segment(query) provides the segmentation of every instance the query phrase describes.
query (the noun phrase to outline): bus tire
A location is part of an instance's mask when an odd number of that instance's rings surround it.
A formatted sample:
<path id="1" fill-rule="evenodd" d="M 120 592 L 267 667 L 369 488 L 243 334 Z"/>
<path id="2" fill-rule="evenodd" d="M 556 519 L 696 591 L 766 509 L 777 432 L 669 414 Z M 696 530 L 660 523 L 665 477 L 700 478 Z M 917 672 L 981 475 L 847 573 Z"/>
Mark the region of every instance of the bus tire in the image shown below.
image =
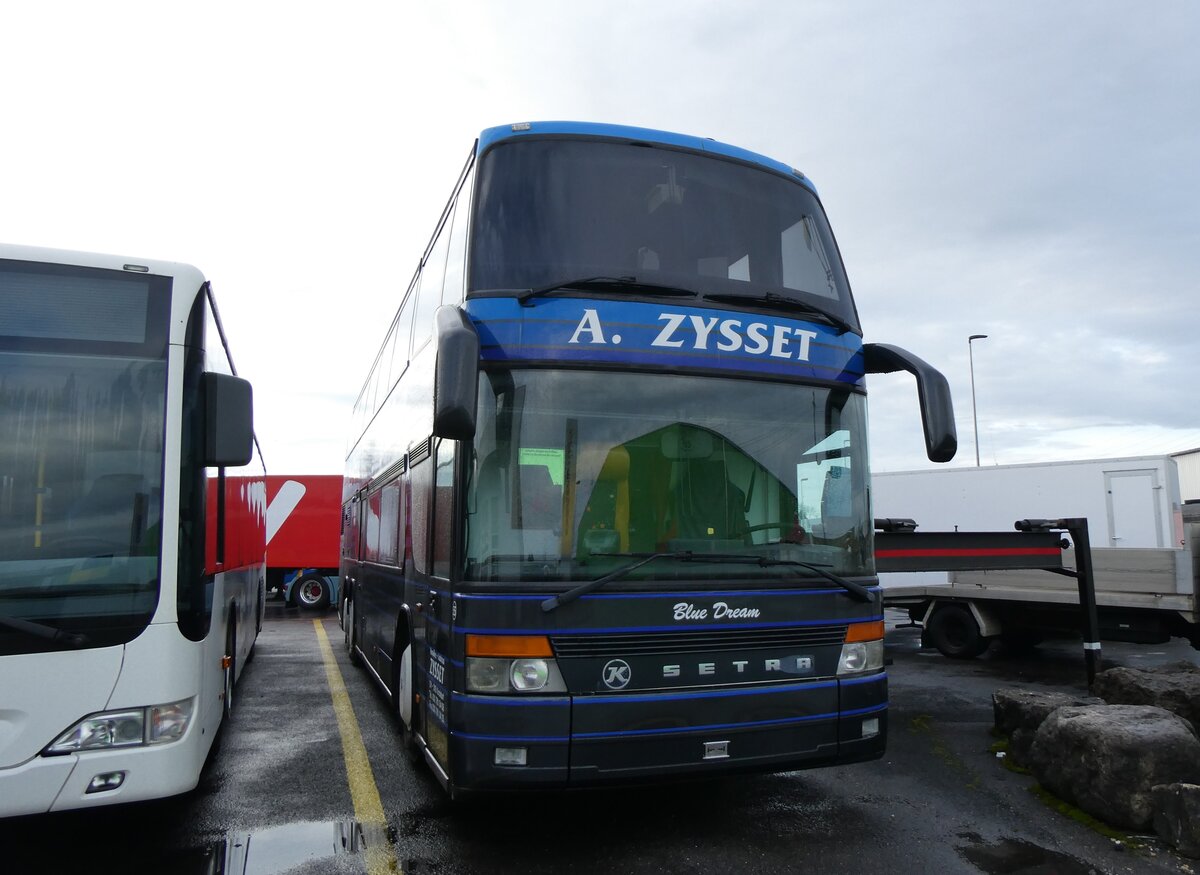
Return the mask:
<path id="1" fill-rule="evenodd" d="M 299 578 L 292 586 L 292 602 L 303 609 L 314 611 L 326 609 L 330 603 L 330 586 L 324 577 L 318 574 L 306 574 Z"/>
<path id="2" fill-rule="evenodd" d="M 353 598 L 347 598 L 345 602 L 344 615 L 344 634 L 346 650 L 350 663 L 356 666 L 361 665 L 361 659 L 356 649 L 355 630 L 355 612 Z"/>
<path id="3" fill-rule="evenodd" d="M 963 659 L 975 658 L 986 650 L 990 642 L 982 635 L 978 624 L 968 607 L 958 604 L 947 604 L 935 609 L 926 626 L 925 633 L 929 642 L 941 653 L 948 658 Z"/>
<path id="4" fill-rule="evenodd" d="M 415 699 L 415 689 L 412 665 L 412 647 L 406 637 L 398 640 L 397 647 L 398 654 L 394 662 L 396 666 L 395 691 L 394 699 L 401 736 L 401 746 L 410 762 L 417 763 L 422 757 L 419 743 L 414 729 L 417 711 Z"/>
<path id="5" fill-rule="evenodd" d="M 227 630 L 225 656 L 223 660 L 223 691 L 222 695 L 223 705 L 222 712 L 223 722 L 232 718 L 234 705 L 234 690 L 236 682 L 236 644 L 237 640 L 236 623 L 236 618 L 231 607 L 231 615 Z"/>

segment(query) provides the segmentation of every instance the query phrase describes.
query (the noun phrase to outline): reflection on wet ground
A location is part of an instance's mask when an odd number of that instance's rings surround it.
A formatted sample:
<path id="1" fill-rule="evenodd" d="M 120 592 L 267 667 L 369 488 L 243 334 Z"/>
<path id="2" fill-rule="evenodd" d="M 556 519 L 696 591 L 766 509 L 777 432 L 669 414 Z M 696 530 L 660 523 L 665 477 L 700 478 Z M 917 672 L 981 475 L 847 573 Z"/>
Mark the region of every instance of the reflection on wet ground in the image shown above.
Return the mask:
<path id="1" fill-rule="evenodd" d="M 202 875 L 279 875 L 286 872 L 312 871 L 316 872 L 361 871 L 361 864 L 351 864 L 343 858 L 359 856 L 369 847 L 379 847 L 389 843 L 388 837 L 381 830 L 369 831 L 356 821 L 348 819 L 329 822 L 297 822 L 250 831 L 231 831 L 220 839 L 198 849 L 181 854 L 177 871 Z"/>
<path id="2" fill-rule="evenodd" d="M 149 803 L 107 809 L 0 821 L 0 839 L 7 851 L 0 869 L 4 874 L 86 872 L 90 875 L 132 875 L 157 871 L 174 875 L 281 875 L 285 873 L 359 873 L 367 871 L 367 849 L 392 849 L 395 838 L 383 827 L 365 826 L 353 819 L 289 823 L 257 829 L 233 829 L 200 844 L 184 847 L 162 840 L 183 811 L 173 799 L 160 805 L 172 813 L 164 816 Z"/>
<path id="3" fill-rule="evenodd" d="M 1014 872 L 1023 875 L 1095 875 L 1097 868 L 1065 853 L 1045 849 L 1029 842 L 1008 838 L 1001 839 L 993 843 L 984 843 L 980 836 L 968 833 L 959 836 L 968 840 L 971 844 L 957 848 L 960 854 L 987 875 L 1007 875 Z"/>

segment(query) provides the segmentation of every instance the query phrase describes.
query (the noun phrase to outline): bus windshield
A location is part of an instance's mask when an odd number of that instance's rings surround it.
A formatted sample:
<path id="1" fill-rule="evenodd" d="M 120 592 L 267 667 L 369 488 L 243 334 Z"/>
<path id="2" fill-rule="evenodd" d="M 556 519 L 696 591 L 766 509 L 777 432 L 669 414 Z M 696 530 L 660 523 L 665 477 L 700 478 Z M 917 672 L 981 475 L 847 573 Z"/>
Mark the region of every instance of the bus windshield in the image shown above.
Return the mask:
<path id="1" fill-rule="evenodd" d="M 479 414 L 467 495 L 465 580 L 486 582 L 587 580 L 599 577 L 641 556 L 659 552 L 786 560 L 780 564 L 746 561 L 697 563 L 665 557 L 628 573 L 629 582 L 694 580 L 698 577 L 766 582 L 795 579 L 798 563 L 808 563 L 844 576 L 872 575 L 872 527 L 867 503 L 864 398 L 847 390 L 719 378 L 581 371 L 521 370 L 482 373 Z M 813 585 L 828 585 L 815 575 Z"/>
<path id="2" fill-rule="evenodd" d="M 731 160 L 664 148 L 646 148 L 618 142 L 580 139 L 524 139 L 495 146 L 482 158 L 473 233 L 470 292 L 545 288 L 593 277 L 632 279 L 645 284 L 687 289 L 711 296 L 759 299 L 777 295 L 821 310 L 857 332 L 858 321 L 836 245 L 817 196 L 797 180 Z"/>
<path id="3" fill-rule="evenodd" d="M 79 269 L 68 275 L 5 272 L 0 261 L 0 655 L 87 646 L 128 642 L 148 623 L 157 602 L 160 557 L 166 372 L 167 298 L 153 295 L 148 278 L 138 278 L 141 287 L 100 288 Z"/>

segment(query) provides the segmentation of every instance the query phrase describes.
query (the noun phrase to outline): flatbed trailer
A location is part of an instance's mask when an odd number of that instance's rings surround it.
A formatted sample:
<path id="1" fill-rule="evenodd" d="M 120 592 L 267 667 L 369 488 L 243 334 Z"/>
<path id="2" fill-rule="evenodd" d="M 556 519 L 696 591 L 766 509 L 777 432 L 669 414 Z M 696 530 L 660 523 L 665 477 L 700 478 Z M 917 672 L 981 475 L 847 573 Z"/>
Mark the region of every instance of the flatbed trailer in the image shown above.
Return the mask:
<path id="1" fill-rule="evenodd" d="M 876 534 L 879 572 L 946 571 L 949 583 L 888 586 L 883 590 L 885 606 L 905 610 L 913 622 L 923 625 L 925 642 L 951 658 L 970 658 L 982 654 L 995 639 L 1015 648 L 1030 648 L 1045 638 L 1084 635 L 1085 641 L 1109 640 L 1153 644 L 1182 636 L 1200 649 L 1200 639 L 1195 592 L 1197 548 L 1200 544 L 1200 505 L 1184 505 L 1181 517 L 1185 548 L 1087 548 L 1086 563 L 1078 539 L 1064 538 L 1061 533 L 1044 532 L 1041 544 L 1025 538 L 1035 533 L 881 532 Z M 1068 569 L 1088 565 L 1096 614 L 1094 631 L 1089 635 L 1079 576 Z"/>
<path id="2" fill-rule="evenodd" d="M 1091 550 L 1087 550 L 1094 583 L 1098 631 L 1086 638 L 1096 644 L 1101 639 L 1157 644 L 1178 636 L 1200 644 L 1196 612 L 1196 531 L 1200 529 L 1200 506 L 1182 502 L 1178 464 L 1173 456 L 1139 456 L 1078 461 L 885 473 L 872 475 L 873 502 L 877 513 L 902 513 L 921 522 L 919 536 L 942 537 L 963 545 L 971 532 L 997 531 L 999 537 L 1013 537 L 1013 522 L 1019 518 L 1060 514 L 1088 521 Z M 1047 573 L 1037 556 L 1011 557 L 1007 565 L 988 555 L 960 556 L 956 564 L 939 555 L 909 556 L 903 562 L 885 553 L 878 562 L 886 605 L 906 609 L 913 621 L 924 625 L 926 641 L 947 655 L 967 658 L 980 654 L 997 638 L 1017 648 L 1032 646 L 1044 638 L 1078 635 L 1082 631 L 1078 582 L 1062 575 L 1061 568 L 1079 567 L 1078 545 L 1069 543 L 1055 560 L 1059 573 Z"/>

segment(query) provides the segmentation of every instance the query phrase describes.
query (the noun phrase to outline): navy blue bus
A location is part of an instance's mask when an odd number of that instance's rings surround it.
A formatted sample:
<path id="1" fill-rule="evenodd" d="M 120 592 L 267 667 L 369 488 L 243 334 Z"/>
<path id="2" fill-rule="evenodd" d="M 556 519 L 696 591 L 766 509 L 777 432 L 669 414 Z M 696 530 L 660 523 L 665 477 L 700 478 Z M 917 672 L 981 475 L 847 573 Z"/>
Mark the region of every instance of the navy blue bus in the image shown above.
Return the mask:
<path id="1" fill-rule="evenodd" d="M 894 346 L 865 343 L 838 250 L 813 183 L 788 165 L 707 139 L 612 125 L 546 122 L 491 128 L 476 141 L 383 342 L 355 407 L 344 486 L 340 613 L 348 652 L 390 696 L 409 751 L 429 765 L 448 792 L 570 787 L 757 771 L 779 771 L 879 758 L 885 751 L 888 697 L 883 655 L 883 608 L 874 564 L 868 469 L 865 374 L 907 369 L 918 382 L 928 456 L 946 462 L 957 448 L 947 381 L 924 361 Z"/>

